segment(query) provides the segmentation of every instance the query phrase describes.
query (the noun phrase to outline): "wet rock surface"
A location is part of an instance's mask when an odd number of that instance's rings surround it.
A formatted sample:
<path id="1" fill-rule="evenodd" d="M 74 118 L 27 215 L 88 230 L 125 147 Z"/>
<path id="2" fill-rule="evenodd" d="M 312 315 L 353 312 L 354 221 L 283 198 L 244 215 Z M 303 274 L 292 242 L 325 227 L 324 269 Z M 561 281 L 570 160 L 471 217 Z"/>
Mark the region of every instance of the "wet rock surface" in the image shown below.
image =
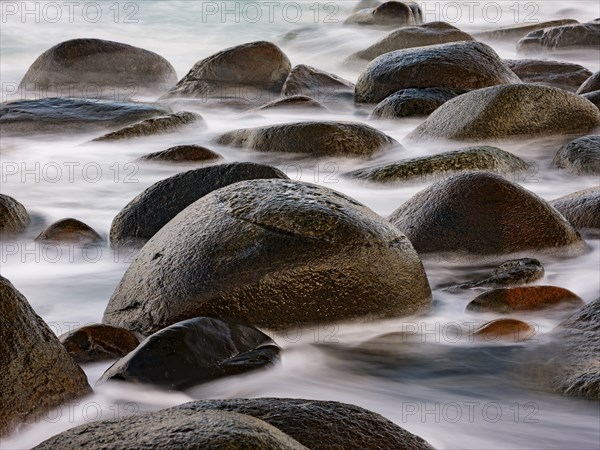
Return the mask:
<path id="1" fill-rule="evenodd" d="M 101 242 L 103 239 L 96 231 L 86 224 L 76 219 L 70 218 L 66 218 L 55 222 L 49 226 L 36 237 L 36 241 L 52 243 L 59 243 L 61 242 L 68 243 L 87 244 Z"/>
<path id="2" fill-rule="evenodd" d="M 430 289 L 420 260 L 405 236 L 369 209 L 352 199 L 329 189 L 306 183 L 283 180 L 252 180 L 238 183 L 215 191 L 196 202 L 161 229 L 141 250 L 117 287 L 105 311 L 103 322 L 147 334 L 185 318 L 203 316 L 233 319 L 255 326 L 278 329 L 312 323 L 322 323 L 359 318 L 404 316 L 426 310 L 430 307 Z"/>
<path id="3" fill-rule="evenodd" d="M 550 309 L 566 310 L 571 309 L 577 309 L 585 304 L 581 298 L 572 292 L 566 289 L 554 286 L 530 286 L 526 287 L 518 287 L 493 289 L 479 295 L 467 305 L 467 311 L 482 312 L 495 312 L 505 314 L 517 312 L 539 311 Z"/>
<path id="4" fill-rule="evenodd" d="M 99 324 L 90 324 L 61 335 L 59 339 L 71 357 L 79 364 L 120 358 L 135 349 L 139 343 L 139 339 L 131 332 L 122 328 Z"/>
<path id="5" fill-rule="evenodd" d="M 579 94 L 584 94 L 589 93 L 600 90 L 600 71 L 593 73 L 585 82 L 583 82 L 576 92 Z"/>
<path id="6" fill-rule="evenodd" d="M 600 237 L 600 186 L 598 186 L 572 193 L 552 201 L 551 205 L 555 208 L 578 230 L 587 237 Z"/>
<path id="7" fill-rule="evenodd" d="M 26 209 L 22 204 L 12 197 L 0 193 L 0 235 L 5 234 L 12 234 L 19 233 L 25 230 L 30 221 L 29 215 Z"/>
<path id="8" fill-rule="evenodd" d="M 422 89 L 403 89 L 398 91 L 379 102 L 372 112 L 370 118 L 373 119 L 392 119 L 415 116 L 426 116 L 430 114 L 443 104 L 459 95 L 465 94 L 469 90 L 460 89 L 438 88 L 424 88 Z"/>
<path id="9" fill-rule="evenodd" d="M 172 389 L 185 389 L 209 381 L 271 366 L 279 361 L 279 347 L 266 335 L 255 328 L 241 324 L 205 317 L 199 317 L 178 322 L 151 335 L 136 348 L 109 368 L 100 378 L 99 383 L 114 381 L 151 384 Z"/>
<path id="10" fill-rule="evenodd" d="M 178 162 L 214 161 L 222 158 L 219 154 L 205 147 L 198 145 L 179 145 L 157 152 L 152 153 L 145 155 L 140 159 L 144 160 L 153 161 Z"/>
<path id="11" fill-rule="evenodd" d="M 419 6 L 413 2 L 407 3 L 396 1 L 389 1 L 378 5 L 360 10 L 348 17 L 343 23 L 347 25 L 369 26 L 374 27 L 393 28 L 417 24 L 421 22 L 421 12 Z"/>
<path id="12" fill-rule="evenodd" d="M 577 91 L 581 85 L 592 75 L 591 71 L 578 64 L 559 61 L 528 59 L 523 59 L 519 60 L 502 60 L 524 83 L 536 84 L 564 89 L 573 92 Z"/>
<path id="13" fill-rule="evenodd" d="M 295 110 L 318 110 L 327 111 L 327 108 L 320 103 L 309 96 L 299 95 L 292 95 L 294 96 L 285 97 L 274 100 L 249 111 L 250 112 L 264 111 Z"/>
<path id="14" fill-rule="evenodd" d="M 306 65 L 297 65 L 292 69 L 283 86 L 281 95 L 286 97 L 302 95 L 310 97 L 318 101 L 326 102 L 329 100 L 334 100 L 336 96 L 340 94 L 353 93 L 354 89 L 354 84 L 334 74 Z"/>
<path id="15" fill-rule="evenodd" d="M 564 145 L 557 153 L 553 161 L 553 165 L 568 172 L 573 175 L 596 175 L 600 174 L 600 135 L 591 135 L 578 138 Z"/>
<path id="16" fill-rule="evenodd" d="M 472 336 L 479 340 L 490 341 L 510 341 L 517 342 L 529 340 L 535 335 L 535 329 L 527 323 L 516 319 L 505 319 L 497 319 L 486 323 L 473 332 Z"/>
<path id="17" fill-rule="evenodd" d="M 558 20 L 553 20 L 535 23 L 520 24 L 483 32 L 475 33 L 474 37 L 478 39 L 487 40 L 516 40 L 524 37 L 531 32 L 539 30 L 543 30 L 547 28 L 566 25 L 574 25 L 580 23 L 576 20 L 570 19 L 556 19 Z"/>
<path id="18" fill-rule="evenodd" d="M 274 167 L 253 163 L 230 163 L 187 171 L 157 182 L 138 195 L 121 210 L 113 220 L 110 232 L 110 239 L 111 245 L 138 245 L 143 244 L 179 213 L 197 200 L 213 191 L 237 182 L 251 179 L 266 178 L 288 178 L 284 173 Z"/>
<path id="19" fill-rule="evenodd" d="M 517 50 L 524 52 L 548 51 L 562 49 L 588 49 L 591 51 L 597 51 L 600 46 L 600 23 L 590 23 L 557 26 L 535 31 L 528 34 L 517 43 Z"/>

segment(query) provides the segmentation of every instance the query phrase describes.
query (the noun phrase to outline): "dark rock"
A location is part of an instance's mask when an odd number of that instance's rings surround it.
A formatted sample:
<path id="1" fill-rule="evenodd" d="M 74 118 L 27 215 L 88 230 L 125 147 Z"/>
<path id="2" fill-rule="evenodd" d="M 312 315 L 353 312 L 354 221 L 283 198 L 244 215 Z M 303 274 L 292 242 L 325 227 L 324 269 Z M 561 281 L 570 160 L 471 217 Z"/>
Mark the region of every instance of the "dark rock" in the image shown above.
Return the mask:
<path id="1" fill-rule="evenodd" d="M 146 339 L 134 350 L 111 366 L 100 378 L 99 383 L 110 381 L 121 381 L 156 385 L 172 389 L 184 389 L 213 380 L 271 366 L 279 361 L 279 347 L 266 335 L 257 329 L 241 324 L 205 317 L 198 317 L 176 323 L 153 334 Z"/>
<path id="2" fill-rule="evenodd" d="M 281 110 L 310 110 L 319 109 L 324 111 L 328 111 L 322 104 L 310 97 L 302 95 L 295 95 L 293 96 L 285 97 L 274 100 L 249 111 L 252 112 L 269 110 L 276 110 L 277 113 Z"/>
<path id="3" fill-rule="evenodd" d="M 472 34 L 475 38 L 483 40 L 517 40 L 522 38 L 531 32 L 557 26 L 570 25 L 578 24 L 578 20 L 568 19 L 559 19 L 555 20 L 534 23 L 518 24 L 493 30 L 476 33 Z"/>
<path id="4" fill-rule="evenodd" d="M 121 244 L 132 245 L 140 245 L 149 239 L 179 213 L 197 200 L 211 192 L 237 182 L 253 179 L 268 178 L 288 178 L 285 174 L 274 167 L 252 163 L 229 163 L 187 171 L 157 182 L 138 195 L 121 210 L 114 219 L 111 226 L 110 237 L 111 245 Z"/>
<path id="5" fill-rule="evenodd" d="M 205 147 L 198 145 L 180 145 L 169 148 L 165 150 L 144 155 L 141 159 L 145 160 L 156 161 L 183 162 L 212 161 L 222 158 L 219 154 Z"/>
<path id="6" fill-rule="evenodd" d="M 281 96 L 292 96 L 303 95 L 311 97 L 318 101 L 330 101 L 334 100 L 338 94 L 354 93 L 354 84 L 333 74 L 305 65 L 297 65 L 291 71 L 282 89 Z"/>
<path id="7" fill-rule="evenodd" d="M 457 89 L 474 89 L 503 84 L 520 83 L 519 78 L 505 66 L 491 47 L 479 42 L 467 41 L 398 50 L 383 54 L 371 62 L 359 77 L 355 90 L 355 101 L 361 103 L 377 103 L 398 90 L 409 88 L 422 88 L 439 87 Z"/>
<path id="8" fill-rule="evenodd" d="M 476 339 L 481 339 L 487 341 L 500 341 L 498 340 L 518 342 L 531 339 L 535 334 L 535 329 L 528 323 L 515 319 L 502 318 L 504 319 L 497 319 L 486 323 L 473 332 L 472 336 Z"/>
<path id="9" fill-rule="evenodd" d="M 373 119 L 393 119 L 405 117 L 428 115 L 440 106 L 451 99 L 469 91 L 462 89 L 438 88 L 424 88 L 422 89 L 403 89 L 398 91 L 379 102 L 372 112 L 370 118 Z"/>
<path id="10" fill-rule="evenodd" d="M 206 126 L 202 117 L 198 114 L 183 111 L 172 114 L 150 118 L 96 138 L 92 140 L 97 142 L 104 141 L 111 141 L 171 133 L 178 131 L 187 127 L 203 128 Z"/>
<path id="11" fill-rule="evenodd" d="M 348 175 L 352 177 L 369 181 L 383 183 L 401 182 L 417 178 L 423 181 L 433 178 L 440 178 L 452 173 L 467 171 L 489 171 L 504 174 L 514 174 L 527 171 L 529 165 L 524 161 L 510 153 L 495 147 L 480 146 L 478 147 L 470 147 L 430 156 L 418 157 L 383 165 L 352 171 Z"/>
<path id="12" fill-rule="evenodd" d="M 132 450 L 161 449 L 201 450 L 210 449 L 249 449 L 272 450 L 308 450 L 304 446 L 274 427 L 263 421 L 247 415 L 230 412 L 208 410 L 199 412 L 183 411 L 169 409 L 151 413 L 130 415 L 124 418 L 94 422 L 76 427 L 59 434 L 41 443 L 35 449 L 59 449 L 119 450 L 126 448 Z"/>
<path id="13" fill-rule="evenodd" d="M 581 84 L 577 91 L 577 94 L 584 94 L 589 93 L 600 90 L 600 71 L 593 73 L 587 80 Z"/>
<path id="14" fill-rule="evenodd" d="M 135 349 L 139 343 L 139 339 L 131 332 L 122 328 L 99 324 L 90 324 L 74 330 L 59 337 L 60 341 L 74 360 L 79 364 L 120 358 Z"/>
<path id="15" fill-rule="evenodd" d="M 18 233 L 24 231 L 30 221 L 30 218 L 28 213 L 24 206 L 16 200 L 8 195 L 0 194 L 0 235 L 7 234 Z"/>
<path id="16" fill-rule="evenodd" d="M 361 10 L 370 8 L 374 8 L 378 6 L 382 3 L 380 0 L 359 0 L 356 6 L 354 7 L 353 12 L 357 12 Z"/>
<path id="17" fill-rule="evenodd" d="M 502 60 L 524 83 L 536 84 L 564 89 L 573 92 L 577 91 L 581 84 L 591 76 L 592 72 L 578 64 L 560 61 L 541 60 L 529 59 L 524 59 L 520 60 Z"/>
<path id="18" fill-rule="evenodd" d="M 496 86 L 472 91 L 452 99 L 441 106 L 433 113 L 422 124 L 409 134 L 408 138 L 416 141 L 443 139 L 470 141 L 485 141 L 527 137 L 562 135 L 580 135 L 591 131 L 600 124 L 600 111 L 589 102 L 577 95 L 560 89 L 542 86 L 522 84 L 520 85 Z"/>
<path id="19" fill-rule="evenodd" d="M 345 20 L 343 24 L 378 27 L 390 27 L 395 28 L 405 26 L 418 24 L 421 20 L 421 12 L 419 7 L 413 2 L 407 3 L 396 1 L 388 1 L 371 8 L 362 9 L 354 13 Z"/>
<path id="20" fill-rule="evenodd" d="M 578 138 L 564 145 L 557 153 L 553 161 L 553 165 L 564 170 L 573 175 L 589 175 L 600 174 L 600 135 L 591 135 Z"/>
<path id="21" fill-rule="evenodd" d="M 166 115 L 169 111 L 157 105 L 138 103 L 116 102 L 82 99 L 50 98 L 48 99 L 14 101 L 0 104 L 0 131 L 3 136 L 9 135 L 70 132 L 80 132 L 111 129 L 120 127 L 159 115 Z"/>
<path id="22" fill-rule="evenodd" d="M 220 145 L 245 148 L 263 152 L 300 153 L 309 154 L 315 156 L 352 156 L 369 157 L 378 152 L 400 144 L 390 137 L 374 128 L 359 122 L 315 121 L 271 125 L 254 128 L 241 129 L 228 132 L 217 137 L 214 142 Z"/>
<path id="23" fill-rule="evenodd" d="M 36 314 L 22 294 L 7 280 L 0 276 L 0 368 L 0 393 L 0 436 L 4 436 L 14 429 L 18 424 L 36 419 L 47 411 L 68 401 L 91 393 L 86 376 L 70 357 L 46 323 Z"/>
<path id="24" fill-rule="evenodd" d="M 50 242 L 60 242 L 84 244 L 88 244 L 102 241 L 102 237 L 93 229 L 86 224 L 76 219 L 70 218 L 66 218 L 55 222 L 49 226 L 36 237 L 35 241 Z"/>
<path id="25" fill-rule="evenodd" d="M 600 110 L 600 90 L 599 90 L 588 93 L 582 94 L 581 97 L 584 98 L 589 101 Z"/>
<path id="26" fill-rule="evenodd" d="M 583 301 L 579 296 L 568 290 L 563 288 L 552 286 L 528 286 L 524 287 L 500 288 L 487 291 L 479 295 L 467 305 L 467 311 L 482 312 L 493 312 L 505 314 L 517 312 L 538 311 L 548 309 L 569 309 L 578 308 L 584 305 Z"/>
<path id="27" fill-rule="evenodd" d="M 586 23 L 580 24 L 565 25 L 543 29 L 531 32 L 518 42 L 517 47 L 518 51 L 536 51 L 566 49 L 588 49 L 592 51 L 598 51 L 600 48 L 600 23 Z"/>
<path id="28" fill-rule="evenodd" d="M 223 50 L 196 63 L 187 75 L 178 82 L 176 86 L 163 96 L 163 98 L 183 97 L 202 98 L 233 98 L 240 101 L 265 103 L 278 95 L 291 69 L 290 61 L 284 53 L 274 44 L 264 41 L 259 41 L 240 45 Z"/>
<path id="29" fill-rule="evenodd" d="M 489 275 L 482 279 L 451 286 L 445 289 L 450 291 L 454 291 L 462 289 L 481 288 L 495 288 L 516 286 L 529 283 L 541 279 L 544 275 L 545 271 L 540 261 L 534 258 L 521 258 L 523 259 L 510 260 L 503 263 L 492 271 Z"/>
<path id="30" fill-rule="evenodd" d="M 428 309 L 431 299 L 430 290 L 420 259 L 404 235 L 369 209 L 352 199 L 327 188 L 306 183 L 274 179 L 243 181 L 215 191 L 192 204 L 164 227 L 143 247 L 117 287 L 105 312 L 103 322 L 148 334 L 185 318 L 203 316 L 237 320 L 255 326 L 279 329 L 304 324 L 323 323 L 360 318 L 391 317 L 413 314 Z"/>
<path id="31" fill-rule="evenodd" d="M 431 22 L 416 26 L 406 27 L 395 30 L 367 48 L 353 54 L 345 60 L 345 63 L 351 65 L 365 63 L 370 61 L 386 53 L 397 50 L 462 41 L 473 41 L 474 39 L 470 35 L 447 23 L 443 22 Z"/>
<path id="32" fill-rule="evenodd" d="M 176 72 L 168 61 L 155 53 L 136 47 L 121 43 L 97 39 L 73 39 L 56 45 L 39 56 L 27 71 L 20 84 L 20 89 L 29 92 L 35 90 L 37 98 L 48 97 L 111 98 L 117 100 L 134 95 L 149 95 L 165 92 L 177 82 Z"/>
<path id="33" fill-rule="evenodd" d="M 583 234 L 589 237 L 600 237 L 600 186 L 597 186 L 570 194 L 557 199 L 550 203 L 555 208 L 577 229 Z"/>
<path id="34" fill-rule="evenodd" d="M 427 188 L 414 196 L 391 214 L 390 221 L 404 232 L 419 253 L 448 253 L 480 255 L 503 255 L 525 251 L 533 251 L 568 256 L 582 254 L 587 248 L 579 234 L 559 213 L 542 199 L 526 189 L 495 174 L 481 172 L 454 175 Z"/>

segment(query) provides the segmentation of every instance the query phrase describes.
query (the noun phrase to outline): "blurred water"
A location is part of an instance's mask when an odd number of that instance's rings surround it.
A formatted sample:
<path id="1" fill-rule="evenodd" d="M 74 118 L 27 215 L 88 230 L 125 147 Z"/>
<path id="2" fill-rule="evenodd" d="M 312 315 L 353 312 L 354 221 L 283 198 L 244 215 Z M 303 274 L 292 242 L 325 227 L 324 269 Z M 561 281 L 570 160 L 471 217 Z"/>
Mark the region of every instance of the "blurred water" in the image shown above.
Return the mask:
<path id="1" fill-rule="evenodd" d="M 100 418 L 121 417 L 137 410 L 155 410 L 197 398 L 280 396 L 339 400 L 375 410 L 442 449 L 510 449 L 598 449 L 600 405 L 523 388 L 513 374 L 510 355 L 520 347 L 496 344 L 487 347 L 468 341 L 468 329 L 495 317 L 468 313 L 463 310 L 475 293 L 451 294 L 434 289 L 434 310 L 424 317 L 301 329 L 274 337 L 285 349 L 282 365 L 272 370 L 203 385 L 187 393 L 167 393 L 146 388 L 103 387 L 77 405 L 64 407 L 0 443 L 0 448 L 27 448 L 73 425 Z M 340 158 L 309 159 L 222 148 L 209 143 L 216 134 L 235 128 L 288 121 L 321 119 L 366 121 L 366 115 L 338 107 L 332 113 L 265 114 L 245 116 L 237 112 L 208 109 L 201 111 L 209 129 L 124 143 L 89 144 L 95 134 L 2 139 L 2 193 L 17 197 L 35 218 L 31 231 L 17 240 L 2 242 L 1 271 L 24 295 L 58 335 L 87 322 L 99 322 L 110 295 L 135 254 L 113 251 L 105 245 L 86 248 L 67 246 L 39 246 L 31 241 L 45 225 L 63 217 L 77 217 L 107 237 L 113 216 L 137 194 L 156 181 L 198 165 L 164 165 L 137 161 L 141 155 L 183 143 L 205 144 L 221 153 L 227 161 L 256 161 L 278 166 L 292 178 L 317 183 L 350 195 L 385 216 L 428 184 L 416 182 L 381 188 L 344 179 L 343 172 L 367 165 L 438 152 L 454 147 L 450 145 L 423 146 L 409 145 L 368 161 Z M 63 16 L 59 22 L 7 14 L 7 2 L 2 2 L 1 53 L 2 100 L 13 99 L 12 89 L 39 54 L 59 41 L 79 37 L 94 37 L 130 43 L 165 55 L 182 77 L 195 62 L 223 48 L 252 40 L 270 40 L 279 44 L 294 64 L 304 63 L 328 70 L 355 81 L 359 73 L 339 66 L 343 58 L 384 36 L 388 32 L 344 27 L 340 24 L 353 8 L 354 2 L 322 3 L 300 2 L 302 14 L 296 23 L 287 2 L 275 4 L 272 22 L 263 4 L 261 20 L 251 24 L 249 13 L 222 17 L 222 8 L 235 9 L 235 2 L 216 2 L 218 13 L 209 15 L 208 2 L 185 1 L 100 2 L 102 17 L 94 23 L 76 7 L 72 23 Z M 560 141 L 506 142 L 502 147 L 537 165 L 530 175 L 515 181 L 548 200 L 598 184 L 598 177 L 573 177 L 549 168 Z M 497 23 L 483 16 L 484 1 L 475 10 L 472 22 L 464 5 L 456 25 L 469 32 L 514 24 L 517 10 L 521 22 L 532 10 L 537 21 L 569 17 L 585 22 L 600 16 L 599 4 L 595 1 L 549 2 L 495 2 L 502 8 Z M 547 274 L 541 282 L 569 288 L 589 302 L 598 296 L 600 252 L 599 241 L 589 241 L 589 253 L 567 260 L 543 259 Z M 424 261 L 431 286 L 477 277 L 489 269 L 481 264 L 468 266 L 430 259 Z M 403 330 L 417 331 L 421 337 L 407 348 L 391 343 L 384 353 L 368 354 L 353 347 L 378 335 Z M 376 122 L 375 126 L 400 141 L 419 123 L 419 119 L 394 122 Z M 428 20 L 452 20 L 453 2 L 424 2 Z M 596 52 L 575 52 L 559 58 L 580 63 L 595 72 L 600 67 Z M 540 339 L 560 321 L 558 317 L 534 315 L 524 319 L 535 324 Z M 491 43 L 502 57 L 517 57 L 513 43 Z M 92 385 L 108 364 L 97 364 L 84 367 Z M 297 31 L 295 39 L 283 38 L 289 31 Z M 237 2 L 241 9 L 250 2 Z"/>

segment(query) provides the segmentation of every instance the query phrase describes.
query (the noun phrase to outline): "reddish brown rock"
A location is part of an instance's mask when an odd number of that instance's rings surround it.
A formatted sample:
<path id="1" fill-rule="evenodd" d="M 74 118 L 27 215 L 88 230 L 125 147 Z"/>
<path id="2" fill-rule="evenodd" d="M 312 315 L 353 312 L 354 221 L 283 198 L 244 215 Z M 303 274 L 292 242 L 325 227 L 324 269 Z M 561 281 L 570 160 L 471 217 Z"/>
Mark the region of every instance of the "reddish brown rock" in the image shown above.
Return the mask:
<path id="1" fill-rule="evenodd" d="M 139 339 L 131 332 L 123 328 L 100 324 L 87 325 L 60 336 L 60 341 L 74 360 L 79 363 L 85 363 L 119 358 L 125 356 L 139 345 Z"/>
<path id="2" fill-rule="evenodd" d="M 519 320 L 513 319 L 503 318 L 501 319 L 497 319 L 486 323 L 473 332 L 472 336 L 477 339 L 481 339 L 487 341 L 496 341 L 500 340 L 517 342 L 530 339 L 535 335 L 535 329 L 527 323 Z"/>
<path id="3" fill-rule="evenodd" d="M 467 311 L 507 313 L 544 310 L 549 309 L 575 309 L 581 307 L 585 304 L 581 298 L 572 292 L 566 289 L 554 286 L 530 286 L 526 287 L 502 288 L 491 290 L 479 295 L 467 305 Z"/>
<path id="4" fill-rule="evenodd" d="M 61 242 L 83 244 L 88 244 L 102 241 L 102 238 L 96 231 L 86 224 L 76 219 L 70 218 L 66 218 L 55 222 L 41 232 L 35 240 L 45 242 Z"/>

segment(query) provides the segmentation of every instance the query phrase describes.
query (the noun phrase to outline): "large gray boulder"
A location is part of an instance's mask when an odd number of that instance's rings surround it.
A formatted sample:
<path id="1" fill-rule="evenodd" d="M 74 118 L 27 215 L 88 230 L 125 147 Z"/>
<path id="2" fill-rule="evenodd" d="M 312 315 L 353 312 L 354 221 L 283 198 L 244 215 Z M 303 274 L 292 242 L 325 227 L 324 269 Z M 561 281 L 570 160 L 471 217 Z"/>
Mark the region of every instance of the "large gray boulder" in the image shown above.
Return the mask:
<path id="1" fill-rule="evenodd" d="M 201 316 L 238 320 L 249 325 L 278 329 L 306 324 L 323 323 L 361 318 L 392 317 L 417 313 L 429 309 L 431 293 L 421 262 L 408 239 L 394 227 L 369 209 L 352 199 L 329 189 L 306 183 L 274 179 L 243 181 L 215 191 L 192 204 L 160 230 L 142 249 L 123 277 L 112 296 L 104 314 L 103 322 L 148 334 L 183 319 Z"/>
<path id="2" fill-rule="evenodd" d="M 437 87 L 463 89 L 476 89 L 496 85 L 520 83 L 520 79 L 502 63 L 500 58 L 491 47 L 477 41 L 467 41 L 398 50 L 383 54 L 371 62 L 361 74 L 355 86 L 355 100 L 360 103 L 376 103 L 400 89 Z"/>
<path id="3" fill-rule="evenodd" d="M 537 195 L 495 174 L 481 172 L 454 175 L 429 187 L 418 193 L 392 213 L 389 220 L 408 236 L 418 253 L 428 253 L 465 255 L 505 255 L 519 252 L 546 253 L 563 256 L 580 255 L 586 251 L 586 245 L 579 234 L 562 215 Z"/>
<path id="4" fill-rule="evenodd" d="M 577 91 L 581 84 L 587 80 L 592 74 L 588 69 L 578 64 L 560 61 L 529 59 L 522 59 L 518 60 L 503 60 L 504 63 L 525 83 L 556 87 L 573 92 Z"/>
<path id="5" fill-rule="evenodd" d="M 283 86 L 281 95 L 285 97 L 300 95 L 304 95 L 323 102 L 331 101 L 335 101 L 337 96 L 343 95 L 354 92 L 354 84 L 334 74 L 305 65 L 301 64 L 296 66 L 292 69 Z"/>
<path id="6" fill-rule="evenodd" d="M 155 95 L 165 92 L 177 82 L 177 76 L 175 70 L 167 60 L 157 54 L 144 49 L 121 43 L 98 39 L 85 38 L 69 40 L 58 44 L 41 54 L 28 69 L 20 84 L 20 90 L 30 92 L 35 90 L 37 98 L 50 97 L 110 98 L 114 100 L 123 100 L 136 95 Z"/>
<path id="7" fill-rule="evenodd" d="M 589 93 L 600 90 L 600 71 L 593 73 L 587 80 L 581 84 L 577 91 L 577 94 L 584 94 Z"/>
<path id="8" fill-rule="evenodd" d="M 517 49 L 524 52 L 547 51 L 569 49 L 586 49 L 590 51 L 600 51 L 600 23 L 588 22 L 590 23 L 566 25 L 547 28 L 531 32 L 519 41 L 517 45 Z"/>
<path id="9" fill-rule="evenodd" d="M 457 96 L 469 91 L 462 89 L 440 88 L 423 88 L 421 89 L 403 89 L 396 92 L 387 97 L 376 105 L 370 116 L 371 119 L 396 119 L 405 117 L 420 116 L 427 116 L 443 104 Z"/>
<path id="10" fill-rule="evenodd" d="M 600 135 L 588 135 L 576 139 L 562 146 L 557 153 L 553 161 L 553 165 L 566 171 L 574 175 L 600 175 Z"/>
<path id="11" fill-rule="evenodd" d="M 412 140 L 435 140 L 488 141 L 515 138 L 557 135 L 579 135 L 588 133 L 600 124 L 600 111 L 590 102 L 575 94 L 556 88 L 533 85 L 522 84 L 518 85 L 497 86 L 476 90 L 457 97 L 442 105 L 407 137 Z"/>
<path id="12" fill-rule="evenodd" d="M 36 314 L 22 294 L 6 279 L 0 276 L 0 368 L 0 431 L 0 437 L 12 431 L 18 424 L 36 419 L 49 410 L 66 402 L 91 393 L 85 374 L 69 355 L 47 324 Z"/>
<path id="13" fill-rule="evenodd" d="M 25 207 L 19 202 L 12 197 L 0 193 L 0 235 L 18 233 L 24 231 L 30 221 L 29 215 Z"/>
<path id="14" fill-rule="evenodd" d="M 290 61 L 280 48 L 270 42 L 258 41 L 240 45 L 223 50 L 196 63 L 185 77 L 180 80 L 168 93 L 164 95 L 162 99 L 183 97 L 204 99 L 211 98 L 223 99 L 232 98 L 240 102 L 254 102 L 265 103 L 278 95 L 291 69 Z"/>
<path id="15" fill-rule="evenodd" d="M 237 182 L 253 179 L 270 178 L 276 178 L 287 179 L 286 175 L 275 167 L 253 163 L 228 163 L 187 171 L 157 182 L 139 194 L 124 207 L 113 220 L 110 231 L 110 240 L 112 245 L 142 245 L 179 213 L 197 200 L 213 191 Z"/>
<path id="16" fill-rule="evenodd" d="M 559 198 L 550 203 L 555 208 L 577 229 L 583 234 L 589 237 L 600 237 L 600 186 L 590 188 L 575 192 Z"/>
<path id="17" fill-rule="evenodd" d="M 271 125 L 254 128 L 240 129 L 225 133 L 215 138 L 214 143 L 221 145 L 244 148 L 264 152 L 297 153 L 309 154 L 313 156 L 348 156 L 369 157 L 376 153 L 400 144 L 389 136 L 370 126 L 357 122 L 327 121 L 310 121 Z"/>

